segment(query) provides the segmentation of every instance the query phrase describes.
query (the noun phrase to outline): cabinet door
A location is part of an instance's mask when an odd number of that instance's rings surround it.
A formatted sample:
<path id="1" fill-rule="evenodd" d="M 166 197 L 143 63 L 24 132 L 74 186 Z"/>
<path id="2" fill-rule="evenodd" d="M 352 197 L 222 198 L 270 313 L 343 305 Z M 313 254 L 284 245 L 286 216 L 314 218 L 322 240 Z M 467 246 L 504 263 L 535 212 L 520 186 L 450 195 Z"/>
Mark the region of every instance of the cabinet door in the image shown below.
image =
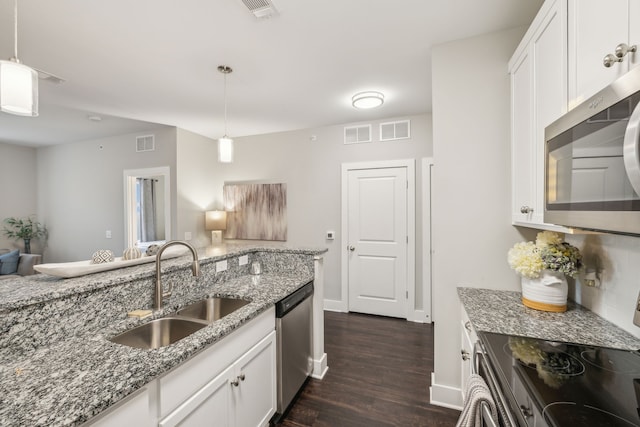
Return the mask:
<path id="1" fill-rule="evenodd" d="M 534 203 L 534 197 L 532 160 L 533 152 L 532 107 L 533 103 L 532 94 L 532 64 L 529 48 L 522 53 L 511 70 L 511 124 L 512 172 L 512 219 L 513 223 L 522 222 L 530 222 Z"/>
<path id="2" fill-rule="evenodd" d="M 222 427 L 228 427 L 232 425 L 232 416 L 233 404 L 231 400 L 231 381 L 234 377 L 234 366 L 231 366 L 212 380 L 162 420 L 159 424 L 160 427 L 172 427 L 176 426 L 185 427 L 217 426 Z"/>
<path id="3" fill-rule="evenodd" d="M 568 0 L 569 28 L 568 35 L 569 57 L 570 103 L 569 107 L 573 108 L 628 71 L 628 57 L 622 63 L 615 63 L 610 69 L 603 66 L 603 57 L 610 53 L 614 53 L 615 47 L 620 43 L 629 43 L 629 0 Z"/>
<path id="4" fill-rule="evenodd" d="M 254 347 L 235 363 L 235 374 L 238 381 L 238 386 L 232 387 L 232 400 L 235 405 L 235 421 L 233 425 L 238 427 L 251 426 L 263 426 L 267 425 L 276 408 L 276 354 L 275 335 L 274 331 Z"/>
<path id="5" fill-rule="evenodd" d="M 548 12 L 541 26 L 532 38 L 531 55 L 533 55 L 534 113 L 533 147 L 532 166 L 535 192 L 533 206 L 532 221 L 537 224 L 544 224 L 544 187 L 545 127 L 563 115 L 567 109 L 566 58 L 566 12 L 561 6 L 562 2 L 558 0 Z"/>
<path id="6" fill-rule="evenodd" d="M 85 425 L 95 427 L 119 427 L 127 425 L 133 425 L 143 427 L 152 425 L 152 418 L 150 410 L 149 395 L 148 388 L 146 387 L 132 396 L 128 397 L 123 401 L 108 410 L 102 415 L 93 420 L 93 419 Z"/>

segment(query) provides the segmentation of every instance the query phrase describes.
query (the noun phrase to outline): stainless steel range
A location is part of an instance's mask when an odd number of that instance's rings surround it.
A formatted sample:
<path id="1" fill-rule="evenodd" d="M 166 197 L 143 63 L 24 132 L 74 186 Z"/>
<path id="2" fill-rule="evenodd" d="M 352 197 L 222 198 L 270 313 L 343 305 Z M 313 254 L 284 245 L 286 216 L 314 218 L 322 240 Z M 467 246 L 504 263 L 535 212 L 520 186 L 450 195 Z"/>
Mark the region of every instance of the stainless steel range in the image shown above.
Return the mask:
<path id="1" fill-rule="evenodd" d="M 480 347 L 477 351 L 480 374 L 498 389 L 494 393 L 495 400 L 501 400 L 508 414 L 502 416 L 498 424 L 532 427 L 561 426 L 640 426 L 640 352 L 568 343 L 546 341 L 539 339 L 505 335 L 479 331 Z"/>

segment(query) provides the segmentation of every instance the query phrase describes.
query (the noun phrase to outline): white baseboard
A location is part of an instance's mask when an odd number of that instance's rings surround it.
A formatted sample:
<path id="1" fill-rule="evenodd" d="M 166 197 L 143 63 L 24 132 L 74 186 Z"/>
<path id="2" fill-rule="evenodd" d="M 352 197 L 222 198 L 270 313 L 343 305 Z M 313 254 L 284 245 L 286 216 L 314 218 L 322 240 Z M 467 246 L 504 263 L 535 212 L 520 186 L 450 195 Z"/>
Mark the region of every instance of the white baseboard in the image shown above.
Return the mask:
<path id="1" fill-rule="evenodd" d="M 345 305 L 343 301 L 338 300 L 334 300 L 324 299 L 324 310 L 328 311 L 343 312 L 348 312 L 348 307 L 345 307 Z"/>
<path id="2" fill-rule="evenodd" d="M 417 323 L 432 323 L 431 319 L 424 310 L 414 310 L 412 314 L 411 312 L 411 317 L 406 320 L 411 321 Z"/>
<path id="3" fill-rule="evenodd" d="M 315 360 L 314 358 L 313 365 L 313 371 L 311 377 L 317 379 L 322 380 L 328 370 L 327 361 L 327 354 L 324 352 L 320 360 Z"/>
<path id="4" fill-rule="evenodd" d="M 462 410 L 463 405 L 461 388 L 459 388 L 437 384 L 435 380 L 435 373 L 431 373 L 430 401 L 431 404 L 457 410 Z"/>

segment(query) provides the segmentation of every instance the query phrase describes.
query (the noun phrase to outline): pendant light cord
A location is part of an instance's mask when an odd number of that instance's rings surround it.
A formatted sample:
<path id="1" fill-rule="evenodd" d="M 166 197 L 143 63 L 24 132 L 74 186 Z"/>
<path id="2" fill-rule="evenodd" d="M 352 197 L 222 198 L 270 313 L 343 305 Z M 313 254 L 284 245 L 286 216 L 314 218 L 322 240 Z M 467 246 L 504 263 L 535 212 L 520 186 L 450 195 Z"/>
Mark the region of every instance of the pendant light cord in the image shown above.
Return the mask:
<path id="1" fill-rule="evenodd" d="M 17 0 L 15 0 L 14 3 L 14 59 L 18 62 L 18 30 L 18 11 Z"/>
<path id="2" fill-rule="evenodd" d="M 227 73 L 224 73 L 224 136 L 227 137 L 227 85 L 226 81 L 227 77 Z"/>

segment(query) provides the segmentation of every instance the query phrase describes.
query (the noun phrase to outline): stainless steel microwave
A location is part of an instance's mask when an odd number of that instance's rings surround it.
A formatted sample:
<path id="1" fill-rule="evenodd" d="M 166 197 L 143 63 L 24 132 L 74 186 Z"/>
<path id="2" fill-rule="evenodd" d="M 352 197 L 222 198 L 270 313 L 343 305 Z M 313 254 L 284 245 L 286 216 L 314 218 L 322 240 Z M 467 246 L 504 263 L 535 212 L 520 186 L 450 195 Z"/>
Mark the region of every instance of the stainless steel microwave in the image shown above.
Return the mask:
<path id="1" fill-rule="evenodd" d="M 545 128 L 545 198 L 544 221 L 552 224 L 617 233 L 640 235 L 640 66 L 626 74 Z"/>

